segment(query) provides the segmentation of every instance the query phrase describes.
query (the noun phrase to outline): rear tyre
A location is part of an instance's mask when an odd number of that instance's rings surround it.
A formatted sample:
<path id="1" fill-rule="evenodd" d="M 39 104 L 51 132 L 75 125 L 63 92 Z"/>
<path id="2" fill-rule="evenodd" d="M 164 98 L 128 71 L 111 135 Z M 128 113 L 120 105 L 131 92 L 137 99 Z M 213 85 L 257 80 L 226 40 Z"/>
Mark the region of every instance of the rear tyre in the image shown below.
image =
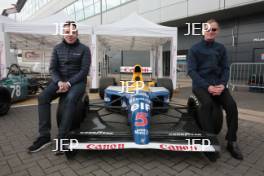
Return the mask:
<path id="1" fill-rule="evenodd" d="M 171 79 L 169 78 L 158 78 L 157 81 L 157 87 L 163 87 L 169 90 L 170 95 L 169 96 L 171 100 L 173 93 L 173 84 Z"/>
<path id="2" fill-rule="evenodd" d="M 200 107 L 200 103 L 197 98 L 196 96 L 192 95 L 188 98 L 187 105 L 188 110 L 187 108 L 188 114 L 189 114 L 193 117 L 196 122 L 196 123 L 201 130 L 201 126 L 200 123 L 198 119 L 198 111 Z"/>
<path id="3" fill-rule="evenodd" d="M 9 110 L 11 105 L 11 94 L 8 89 L 4 87 L 0 87 L 0 116 L 2 116 L 8 113 Z"/>
<path id="4" fill-rule="evenodd" d="M 102 77 L 101 79 L 100 77 L 99 86 L 99 95 L 101 99 L 104 99 L 104 93 L 105 89 L 109 86 L 116 85 L 116 83 L 115 78 L 109 77 Z"/>
<path id="5" fill-rule="evenodd" d="M 80 128 L 80 125 L 81 123 L 84 119 L 86 115 L 88 104 L 89 106 L 89 99 L 88 95 L 84 94 L 82 98 L 77 102 L 74 116 L 71 127 L 71 131 L 72 130 Z M 65 96 L 64 96 L 60 98 L 57 110 L 57 125 L 59 128 L 63 113 L 63 112 L 65 109 L 65 103 L 64 105 Z"/>
<path id="6" fill-rule="evenodd" d="M 216 103 L 214 103 L 213 106 L 213 110 L 212 115 L 214 123 L 214 132 L 215 134 L 219 134 L 221 131 L 223 123 L 223 114 L 222 107 Z"/>
<path id="7" fill-rule="evenodd" d="M 201 122 L 203 119 L 204 113 L 203 115 L 200 111 L 200 109 L 202 105 L 201 103 L 195 95 L 191 95 L 188 99 L 187 105 L 188 107 L 188 112 L 195 120 L 197 124 L 201 130 L 206 130 L 202 128 Z M 211 115 L 212 119 L 212 121 L 214 129 L 213 133 L 215 134 L 219 134 L 222 128 L 223 120 L 223 116 L 222 107 L 216 103 L 214 103 L 213 106 L 213 110 Z"/>

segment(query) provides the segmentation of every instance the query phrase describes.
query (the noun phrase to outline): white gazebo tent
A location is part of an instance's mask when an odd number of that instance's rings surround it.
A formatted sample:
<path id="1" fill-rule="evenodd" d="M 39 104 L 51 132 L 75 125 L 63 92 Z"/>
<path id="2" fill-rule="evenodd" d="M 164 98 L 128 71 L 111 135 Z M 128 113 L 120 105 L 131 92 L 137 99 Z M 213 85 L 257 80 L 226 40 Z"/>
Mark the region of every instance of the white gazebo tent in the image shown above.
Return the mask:
<path id="1" fill-rule="evenodd" d="M 170 63 L 171 67 L 171 77 L 173 81 L 174 90 L 176 87 L 177 49 L 177 28 L 171 27 L 167 27 L 159 25 L 147 20 L 140 16 L 134 13 L 129 16 L 115 23 L 98 26 L 94 28 L 94 35 L 92 35 L 92 47 L 96 52 L 93 53 L 91 71 L 92 80 L 92 84 L 91 88 L 98 88 L 98 62 L 101 62 L 104 56 L 104 51 L 109 50 L 149 50 L 150 52 L 150 65 L 154 71 L 155 76 L 162 77 L 163 70 L 162 69 L 162 44 L 166 43 L 167 41 L 171 41 L 171 59 Z"/>
<path id="2" fill-rule="evenodd" d="M 68 20 L 70 20 L 65 14 L 59 13 L 54 15 L 47 18 L 36 20 L 38 21 L 33 21 L 21 23 L 3 23 L 3 32 L 9 36 L 9 41 L 5 41 L 3 45 L 10 45 L 10 48 L 16 49 L 27 50 L 38 50 L 42 51 L 42 60 L 44 59 L 45 51 L 49 50 L 51 52 L 52 48 L 62 40 L 63 36 L 61 35 L 63 23 Z M 78 25 L 77 23 L 78 27 L 78 31 L 80 40 L 87 45 L 90 45 L 92 30 L 92 26 L 82 25 Z"/>

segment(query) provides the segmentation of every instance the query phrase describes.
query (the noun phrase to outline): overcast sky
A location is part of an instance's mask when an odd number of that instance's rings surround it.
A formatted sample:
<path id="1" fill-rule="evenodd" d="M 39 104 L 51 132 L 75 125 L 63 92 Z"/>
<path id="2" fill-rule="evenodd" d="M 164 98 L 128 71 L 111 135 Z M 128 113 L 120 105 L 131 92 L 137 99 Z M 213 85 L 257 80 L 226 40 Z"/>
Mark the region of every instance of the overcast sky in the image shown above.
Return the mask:
<path id="1" fill-rule="evenodd" d="M 0 14 L 2 14 L 3 9 L 9 8 L 12 7 L 11 4 L 16 4 L 17 0 L 0 0 Z"/>

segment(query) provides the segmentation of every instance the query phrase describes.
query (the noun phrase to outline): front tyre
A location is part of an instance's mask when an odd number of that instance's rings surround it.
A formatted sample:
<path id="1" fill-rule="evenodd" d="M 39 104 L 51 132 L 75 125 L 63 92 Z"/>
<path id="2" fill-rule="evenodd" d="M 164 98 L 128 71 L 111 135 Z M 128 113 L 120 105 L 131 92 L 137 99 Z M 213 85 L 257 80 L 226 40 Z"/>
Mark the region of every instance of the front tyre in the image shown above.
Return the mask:
<path id="1" fill-rule="evenodd" d="M 171 79 L 169 78 L 158 78 L 157 81 L 157 87 L 163 87 L 167 89 L 168 89 L 170 95 L 169 96 L 171 100 L 173 93 L 173 84 Z"/>
<path id="2" fill-rule="evenodd" d="M 104 92 L 107 87 L 112 86 L 116 84 L 115 78 L 111 77 L 102 77 L 101 79 L 100 77 L 99 84 L 99 95 L 101 99 L 104 99 Z"/>
<path id="3" fill-rule="evenodd" d="M 202 105 L 201 103 L 195 95 L 191 95 L 188 99 L 187 105 L 188 107 L 188 112 L 195 120 L 197 124 L 201 130 L 206 130 L 204 129 L 203 129 L 201 123 L 203 119 L 204 114 L 200 111 Z M 213 133 L 215 134 L 219 134 L 222 128 L 223 120 L 223 116 L 222 107 L 216 103 L 214 101 L 212 111 L 210 115 L 212 119 L 212 124 L 214 128 Z M 206 127 L 205 127 L 207 129 L 211 129 Z"/>

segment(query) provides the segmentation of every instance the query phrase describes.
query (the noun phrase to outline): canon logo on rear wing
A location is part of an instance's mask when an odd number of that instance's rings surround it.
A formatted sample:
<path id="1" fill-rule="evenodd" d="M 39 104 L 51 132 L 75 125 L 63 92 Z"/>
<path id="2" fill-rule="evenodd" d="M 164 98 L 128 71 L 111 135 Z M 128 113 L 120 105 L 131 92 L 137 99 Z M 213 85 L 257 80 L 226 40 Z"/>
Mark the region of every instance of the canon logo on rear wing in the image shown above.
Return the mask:
<path id="1" fill-rule="evenodd" d="M 176 151 L 198 151 L 198 150 L 197 146 L 193 145 L 177 145 L 169 144 L 171 145 L 165 144 L 161 144 L 160 147 L 161 150 L 165 150 Z"/>
<path id="2" fill-rule="evenodd" d="M 134 67 L 128 66 L 121 66 L 120 69 L 120 73 L 133 73 L 134 69 Z M 152 73 L 152 68 L 150 67 L 141 67 L 141 73 Z"/>
<path id="3" fill-rule="evenodd" d="M 88 150 L 110 150 L 121 149 L 125 149 L 125 144 L 121 143 L 120 144 L 116 143 L 118 144 L 87 144 L 86 147 Z"/>

